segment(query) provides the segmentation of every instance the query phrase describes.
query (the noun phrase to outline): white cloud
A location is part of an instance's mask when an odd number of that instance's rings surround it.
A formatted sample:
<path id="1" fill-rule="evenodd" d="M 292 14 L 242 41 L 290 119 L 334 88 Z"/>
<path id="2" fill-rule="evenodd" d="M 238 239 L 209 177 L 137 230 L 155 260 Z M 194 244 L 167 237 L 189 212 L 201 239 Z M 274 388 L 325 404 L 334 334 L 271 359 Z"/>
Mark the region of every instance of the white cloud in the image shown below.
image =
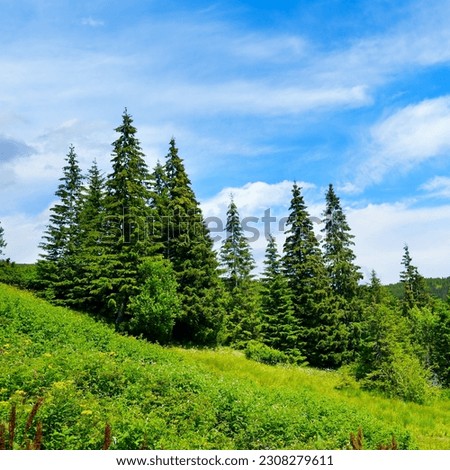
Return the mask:
<path id="1" fill-rule="evenodd" d="M 370 205 L 363 208 L 350 210 L 347 215 L 352 232 L 355 236 L 355 252 L 357 256 L 357 260 L 367 278 L 373 268 L 384 283 L 398 282 L 400 273 L 402 269 L 401 263 L 404 243 L 408 244 L 414 263 L 425 277 L 446 277 L 450 275 L 450 268 L 448 264 L 450 257 L 450 247 L 448 243 L 448 234 L 450 230 L 450 205 L 446 205 L 432 208 L 414 208 L 402 203 Z"/>
<path id="2" fill-rule="evenodd" d="M 223 189 L 217 194 L 201 203 L 202 210 L 215 241 L 215 250 L 219 250 L 225 236 L 226 214 L 232 195 L 238 210 L 245 235 L 249 240 L 253 255 L 257 265 L 255 273 L 262 272 L 268 235 L 272 235 L 276 240 L 280 252 L 285 241 L 284 224 L 287 217 L 292 196 L 293 181 L 284 180 L 278 183 L 271 184 L 264 182 L 250 182 L 240 187 L 228 187 Z M 312 217 L 320 216 L 323 210 L 322 206 L 314 202 L 316 198 L 316 189 L 313 184 L 305 182 L 296 182 L 301 188 L 308 207 L 308 211 Z M 320 225 L 314 225 L 319 235 Z"/>
<path id="3" fill-rule="evenodd" d="M 408 244 L 414 263 L 423 275 L 429 277 L 450 277 L 450 268 L 448 264 L 450 257 L 450 246 L 447 241 L 450 231 L 450 204 L 432 208 L 416 208 L 404 203 L 397 203 L 369 204 L 358 209 L 346 208 L 346 214 L 355 242 L 354 250 L 357 257 L 356 261 L 368 281 L 372 270 L 376 271 L 384 284 L 398 282 L 402 268 L 401 264 L 404 244 Z M 258 230 L 259 236 L 250 243 L 258 267 L 257 272 L 261 272 L 266 247 L 265 228 L 262 219 L 265 209 L 270 208 L 270 213 L 276 220 L 270 223 L 270 232 L 274 233 L 280 250 L 285 240 L 284 233 L 279 230 L 279 221 L 288 215 L 291 196 L 292 182 L 284 181 L 272 185 L 260 182 L 249 183 L 241 187 L 226 188 L 216 195 L 202 203 L 202 209 L 205 217 L 217 216 L 225 227 L 227 207 L 232 193 L 240 214 L 241 218 L 253 216 L 258 218 L 258 222 L 250 222 L 249 226 Z M 320 216 L 323 211 L 323 202 L 318 202 L 318 189 L 307 183 L 299 183 L 305 188 L 304 194 L 308 211 L 311 216 Z M 219 249 L 225 233 L 217 231 L 213 233 L 217 238 L 216 249 Z M 319 236 L 322 226 L 314 223 L 314 228 Z M 211 223 L 210 227 L 217 229 L 217 223 Z M 248 231 L 247 236 L 254 235 Z"/>
<path id="4" fill-rule="evenodd" d="M 35 263 L 40 252 L 39 247 L 43 234 L 48 223 L 49 213 L 49 207 L 39 214 L 32 216 L 26 214 L 20 213 L 5 216 L 0 220 L 4 229 L 4 238 L 7 244 L 4 250 L 4 256 L 18 263 Z"/>
<path id="5" fill-rule="evenodd" d="M 430 196 L 437 197 L 450 198 L 450 177 L 437 176 L 427 181 L 427 182 L 422 185 L 420 189 L 428 192 Z"/>
<path id="6" fill-rule="evenodd" d="M 400 109 L 372 127 L 369 140 L 359 153 L 366 153 L 366 161 L 356 166 L 356 175 L 353 183 L 349 183 L 344 189 L 348 192 L 364 189 L 368 185 L 381 182 L 386 175 L 394 173 L 403 174 L 431 159 L 438 157 L 446 157 L 450 150 L 450 95 L 433 99 L 425 100 L 417 104 L 413 104 Z"/>
<path id="7" fill-rule="evenodd" d="M 230 42 L 231 53 L 250 61 L 269 61 L 277 63 L 281 63 L 304 57 L 308 50 L 308 45 L 306 40 L 300 36 L 288 35 L 282 35 L 270 37 L 256 33 L 243 36 L 239 36 Z"/>

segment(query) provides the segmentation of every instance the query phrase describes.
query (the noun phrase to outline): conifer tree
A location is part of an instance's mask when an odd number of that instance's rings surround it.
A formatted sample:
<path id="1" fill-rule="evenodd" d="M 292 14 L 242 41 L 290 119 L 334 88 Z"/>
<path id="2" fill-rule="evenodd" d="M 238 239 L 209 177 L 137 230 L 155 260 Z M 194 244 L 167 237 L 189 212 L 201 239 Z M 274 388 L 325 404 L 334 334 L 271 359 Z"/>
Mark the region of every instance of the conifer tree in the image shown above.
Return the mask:
<path id="1" fill-rule="evenodd" d="M 298 324 L 295 319 L 291 292 L 288 285 L 288 281 L 282 270 L 281 259 L 279 255 L 275 238 L 270 234 L 267 244 L 264 263 L 265 267 L 262 277 L 262 290 L 261 294 L 262 312 L 262 339 L 264 343 L 271 347 L 282 351 L 290 356 L 299 357 L 300 355 L 297 348 Z"/>
<path id="2" fill-rule="evenodd" d="M 7 245 L 4 238 L 4 230 L 0 222 L 0 255 L 3 255 L 3 250 L 6 246 Z"/>
<path id="3" fill-rule="evenodd" d="M 346 327 L 349 341 L 347 346 L 348 351 L 342 354 L 342 360 L 351 359 L 357 349 L 360 336 L 360 320 L 362 306 L 358 297 L 359 291 L 359 282 L 363 277 L 359 268 L 355 263 L 356 256 L 353 251 L 354 237 L 351 232 L 339 199 L 335 192 L 332 184 L 330 184 L 326 195 L 326 206 L 323 214 L 325 223 L 323 244 L 322 245 L 326 270 L 330 282 L 332 297 L 332 313 L 335 317 L 334 321 L 339 325 L 343 332 Z"/>
<path id="4" fill-rule="evenodd" d="M 95 296 L 95 286 L 103 271 L 105 248 L 103 244 L 103 231 L 105 215 L 105 179 L 98 167 L 95 160 L 87 173 L 87 186 L 83 188 L 82 194 L 79 227 L 80 248 L 77 256 L 78 266 L 78 275 L 74 280 L 74 285 L 70 295 L 71 295 L 72 304 L 84 310 L 97 312 L 102 309 L 102 303 L 100 299 Z"/>
<path id="5" fill-rule="evenodd" d="M 414 306 L 421 307 L 427 304 L 429 297 L 423 276 L 419 273 L 418 268 L 412 264 L 412 259 L 410 255 L 408 245 L 405 244 L 404 249 L 404 253 L 401 264 L 405 267 L 404 268 L 400 275 L 400 279 L 403 285 L 404 291 L 403 300 L 402 298 L 403 311 L 406 315 Z"/>
<path id="6" fill-rule="evenodd" d="M 257 294 L 251 273 L 254 268 L 255 264 L 249 243 L 243 232 L 237 207 L 232 198 L 227 211 L 226 231 L 227 235 L 222 244 L 220 252 L 220 259 L 223 270 L 223 277 L 228 295 L 226 305 L 227 312 L 225 322 L 223 340 L 237 346 L 244 346 L 249 340 L 258 338 L 260 324 Z"/>
<path id="7" fill-rule="evenodd" d="M 221 264 L 225 271 L 225 278 L 230 287 L 237 286 L 252 278 L 251 273 L 255 266 L 254 259 L 248 241 L 243 232 L 237 207 L 232 198 L 227 211 L 226 232 L 227 235 L 222 244 L 220 255 Z"/>
<path id="8" fill-rule="evenodd" d="M 172 263 L 175 275 L 177 280 L 182 311 L 174 326 L 174 336 L 176 340 L 202 344 L 215 343 L 221 325 L 223 309 L 221 303 L 222 296 L 220 280 L 218 274 L 218 264 L 213 247 L 213 241 L 205 224 L 201 210 L 191 186 L 191 182 L 186 172 L 183 161 L 179 155 L 174 138 L 170 142 L 169 151 L 166 158 L 165 169 L 167 185 L 167 199 L 166 230 L 167 236 L 164 240 L 164 251 L 167 257 Z"/>
<path id="9" fill-rule="evenodd" d="M 108 308 L 114 315 L 117 324 L 125 318 L 130 297 L 138 292 L 139 265 L 155 251 L 148 229 L 149 220 L 152 216 L 149 206 L 150 192 L 148 187 L 150 176 L 140 144 L 136 135 L 137 130 L 133 125 L 133 120 L 125 108 L 120 126 L 115 129 L 118 134 L 118 138 L 113 144 L 112 161 L 112 172 L 107 178 L 106 185 L 105 208 L 102 242 L 105 249 L 103 257 L 103 271 L 96 283 L 96 294 L 108 299 Z"/>
<path id="10" fill-rule="evenodd" d="M 80 204 L 83 179 L 82 173 L 74 147 L 71 144 L 66 159 L 66 164 L 63 168 L 63 175 L 60 179 L 60 183 L 55 194 L 58 198 L 57 202 L 51 209 L 50 219 L 40 247 L 44 252 L 37 264 L 38 279 L 44 288 L 47 296 L 57 302 L 64 303 L 73 284 L 76 268 L 75 257 L 79 247 L 79 228 Z"/>
<path id="11" fill-rule="evenodd" d="M 317 238 L 314 233 L 312 223 L 298 185 L 294 183 L 289 215 L 286 223 L 287 227 L 284 248 L 283 267 L 293 296 L 294 308 L 294 315 L 298 324 L 299 333 L 297 347 L 301 354 L 305 355 L 312 366 L 325 367 L 334 367 L 340 364 L 342 351 L 346 348 L 345 331 L 337 321 L 330 303 L 330 289 L 324 262 Z"/>
<path id="12" fill-rule="evenodd" d="M 167 242 L 170 238 L 170 228 L 169 203 L 169 186 L 165 166 L 158 161 L 153 171 L 151 178 L 150 204 L 154 211 L 154 216 L 151 220 L 150 229 L 156 241 L 160 242 L 161 250 L 160 254 L 167 258 L 169 257 L 169 243 Z"/>
<path id="13" fill-rule="evenodd" d="M 367 289 L 369 296 L 368 303 L 373 304 L 381 304 L 386 296 L 386 293 L 382 286 L 381 281 L 376 274 L 375 270 L 371 270 L 370 282 Z"/>
<path id="14" fill-rule="evenodd" d="M 324 258 L 333 293 L 340 298 L 347 300 L 353 299 L 357 294 L 358 288 L 358 284 L 362 277 L 359 267 L 354 264 L 356 257 L 353 251 L 354 241 L 353 243 L 354 236 L 352 235 L 339 199 L 335 193 L 333 186 L 330 183 L 326 196 L 326 207 L 324 213 L 324 218 L 325 226 L 323 230 L 325 235 L 323 242 Z"/>

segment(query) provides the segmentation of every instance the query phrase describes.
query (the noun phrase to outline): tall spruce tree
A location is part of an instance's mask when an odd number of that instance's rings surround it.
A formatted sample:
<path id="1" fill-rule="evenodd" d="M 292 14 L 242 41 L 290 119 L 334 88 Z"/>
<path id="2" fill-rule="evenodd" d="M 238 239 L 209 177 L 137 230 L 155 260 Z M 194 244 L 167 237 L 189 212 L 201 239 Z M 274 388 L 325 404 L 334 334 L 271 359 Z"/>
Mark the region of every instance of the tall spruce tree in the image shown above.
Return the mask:
<path id="1" fill-rule="evenodd" d="M 346 347 L 346 338 L 345 331 L 336 319 L 331 307 L 329 282 L 322 254 L 299 186 L 294 182 L 289 215 L 287 221 L 286 240 L 284 246 L 283 267 L 293 296 L 294 308 L 294 315 L 298 324 L 298 340 L 297 347 L 311 365 L 319 367 L 335 367 L 341 363 L 342 352 Z"/>
<path id="2" fill-rule="evenodd" d="M 190 342 L 197 344 L 210 344 L 216 342 L 223 316 L 221 284 L 218 273 L 218 262 L 213 247 L 213 241 L 205 224 L 201 210 L 191 186 L 191 182 L 186 172 L 183 161 L 179 155 L 174 138 L 170 142 L 169 151 L 166 158 L 165 168 L 167 187 L 166 227 L 163 231 L 167 236 L 164 240 L 164 251 L 167 257 L 172 263 L 178 285 L 182 311 L 174 326 L 174 338 L 179 341 Z"/>
<path id="3" fill-rule="evenodd" d="M 0 255 L 3 255 L 3 250 L 6 246 L 7 245 L 4 237 L 4 230 L 0 222 Z"/>
<path id="4" fill-rule="evenodd" d="M 243 232 L 237 207 L 232 198 L 227 211 L 226 237 L 223 241 L 220 252 L 220 259 L 227 293 L 226 310 L 227 310 L 224 327 L 223 341 L 239 347 L 245 346 L 249 340 L 258 338 L 260 326 L 258 299 L 256 285 L 253 281 L 251 272 L 256 267 L 249 243 Z"/>
<path id="5" fill-rule="evenodd" d="M 66 157 L 66 164 L 63 168 L 63 175 L 60 179 L 60 183 L 55 194 L 59 199 L 50 210 L 50 219 L 40 247 L 44 252 L 37 264 L 38 279 L 45 291 L 47 297 L 58 303 L 66 303 L 69 292 L 73 286 L 73 279 L 76 275 L 77 268 L 76 255 L 79 249 L 79 223 L 83 177 L 73 145 L 72 144 Z"/>
<path id="6" fill-rule="evenodd" d="M 292 300 L 292 294 L 289 287 L 287 279 L 283 273 L 280 254 L 279 254 L 275 238 L 270 234 L 266 248 L 264 264 L 265 268 L 263 272 L 261 281 L 262 285 L 261 299 L 262 321 L 262 341 L 270 347 L 283 351 L 289 356 L 299 358 L 300 356 L 297 346 L 297 339 L 299 335 L 298 324 L 294 315 L 294 308 Z"/>
<path id="7" fill-rule="evenodd" d="M 356 256 L 353 251 L 354 241 L 353 243 L 354 236 L 352 235 L 339 199 L 336 194 L 332 184 L 330 184 L 326 196 L 326 207 L 324 213 L 324 218 L 325 226 L 323 230 L 324 234 L 323 244 L 324 258 L 333 293 L 340 298 L 347 300 L 353 300 L 358 292 L 359 282 L 363 277 L 358 266 L 355 265 Z"/>
<path id="8" fill-rule="evenodd" d="M 324 236 L 322 245 L 326 270 L 330 283 L 333 298 L 332 303 L 332 313 L 335 317 L 334 320 L 344 332 L 343 325 L 347 330 L 348 338 L 347 351 L 342 353 L 342 361 L 353 358 L 358 346 L 360 336 L 361 304 L 359 297 L 359 282 L 363 277 L 359 268 L 355 263 L 356 256 L 353 251 L 354 237 L 351 232 L 339 199 L 335 192 L 332 184 L 330 184 L 326 195 L 326 206 L 323 214 L 325 225 L 323 230 Z"/>
<path id="9" fill-rule="evenodd" d="M 108 308 L 115 318 L 116 324 L 125 319 L 130 298 L 139 291 L 138 281 L 140 264 L 154 253 L 155 249 L 148 228 L 149 221 L 153 215 L 149 207 L 150 193 L 149 188 L 150 176 L 144 156 L 131 115 L 125 109 L 120 126 L 115 129 L 118 134 L 118 139 L 113 143 L 112 162 L 112 173 L 108 175 L 106 183 L 105 208 L 102 241 L 105 250 L 103 257 L 103 270 L 96 283 L 96 294 L 108 299 Z"/>
<path id="10" fill-rule="evenodd" d="M 154 216 L 151 220 L 149 228 L 155 239 L 155 241 L 159 242 L 161 251 L 160 254 L 167 258 L 169 257 L 169 251 L 170 228 L 171 226 L 169 212 L 169 186 L 165 166 L 158 161 L 153 171 L 151 178 L 150 204 L 154 211 Z"/>
<path id="11" fill-rule="evenodd" d="M 79 220 L 80 249 L 77 255 L 78 265 L 78 275 L 74 280 L 74 285 L 70 295 L 73 305 L 83 310 L 99 312 L 102 308 L 102 300 L 95 295 L 96 285 L 102 274 L 105 254 L 105 248 L 103 244 L 103 230 L 105 219 L 105 179 L 98 167 L 95 160 L 87 174 L 87 185 L 83 187 Z"/>
<path id="12" fill-rule="evenodd" d="M 414 307 L 422 307 L 426 305 L 429 299 L 429 295 L 426 287 L 425 280 L 419 272 L 417 267 L 412 264 L 412 259 L 410 255 L 408 245 L 404 244 L 404 253 L 401 264 L 405 267 L 404 268 L 400 275 L 400 280 L 403 285 L 404 292 L 402 301 L 403 311 L 406 315 Z"/>

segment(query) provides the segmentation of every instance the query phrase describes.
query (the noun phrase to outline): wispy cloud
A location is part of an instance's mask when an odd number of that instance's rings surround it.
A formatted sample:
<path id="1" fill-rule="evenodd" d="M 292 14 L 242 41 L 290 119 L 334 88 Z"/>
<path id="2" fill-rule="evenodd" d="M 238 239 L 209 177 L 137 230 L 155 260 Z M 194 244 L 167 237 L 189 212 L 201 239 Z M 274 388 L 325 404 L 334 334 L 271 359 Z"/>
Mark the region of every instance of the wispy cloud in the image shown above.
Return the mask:
<path id="1" fill-rule="evenodd" d="M 81 20 L 81 24 L 86 26 L 95 27 L 99 27 L 104 25 L 104 21 L 95 19 L 91 17 L 86 17 Z"/>
<path id="2" fill-rule="evenodd" d="M 439 176 L 435 176 L 422 185 L 421 185 L 420 189 L 425 191 L 432 197 L 450 198 L 450 177 Z"/>
<path id="3" fill-rule="evenodd" d="M 372 127 L 368 138 L 360 153 L 366 156 L 365 160 L 356 167 L 356 174 L 353 183 L 349 183 L 345 189 L 349 192 L 354 191 L 361 191 L 368 185 L 380 183 L 386 175 L 403 175 L 425 162 L 439 157 L 447 159 L 447 155 L 450 150 L 450 96 L 444 96 L 435 99 L 425 100 L 417 104 L 409 105 L 395 112 Z"/>

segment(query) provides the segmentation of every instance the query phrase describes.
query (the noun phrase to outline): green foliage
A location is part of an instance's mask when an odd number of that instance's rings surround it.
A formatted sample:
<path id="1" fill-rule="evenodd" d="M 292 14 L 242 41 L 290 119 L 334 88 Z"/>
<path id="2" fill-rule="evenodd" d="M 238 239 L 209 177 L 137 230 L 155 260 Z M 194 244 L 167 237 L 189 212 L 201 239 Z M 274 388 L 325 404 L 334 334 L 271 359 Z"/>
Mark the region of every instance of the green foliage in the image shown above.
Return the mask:
<path id="1" fill-rule="evenodd" d="M 363 339 L 360 353 L 357 363 L 356 377 L 361 380 L 364 386 L 370 389 L 378 389 L 391 396 L 418 403 L 426 403 L 432 394 L 431 377 L 429 371 L 420 361 L 412 347 L 410 335 L 410 327 L 407 319 L 401 316 L 399 312 L 384 305 L 374 305 L 366 309 L 362 335 Z"/>
<path id="2" fill-rule="evenodd" d="M 177 317 L 180 311 L 180 303 L 177 291 L 177 283 L 171 265 L 167 260 L 159 259 L 152 259 L 144 262 L 140 269 L 140 273 L 142 280 L 142 286 L 139 293 L 131 299 L 129 308 L 131 317 L 128 327 L 131 333 L 137 335 L 142 335 L 149 340 L 163 343 L 167 343 L 171 338 L 173 328 Z"/>
<path id="3" fill-rule="evenodd" d="M 287 220 L 286 240 L 284 245 L 283 268 L 293 298 L 294 314 L 298 332 L 296 348 L 305 355 L 309 364 L 320 367 L 329 367 L 335 365 L 334 357 L 330 357 L 330 349 L 336 347 L 327 340 L 336 336 L 331 334 L 335 331 L 336 323 L 334 316 L 330 314 L 330 290 L 323 258 L 319 245 L 313 230 L 312 222 L 307 210 L 300 188 L 294 183 L 289 216 Z M 345 347 L 345 337 L 337 346 L 341 348 Z"/>
<path id="4" fill-rule="evenodd" d="M 412 259 L 409 253 L 409 249 L 406 244 L 404 247 L 404 253 L 402 261 L 404 268 L 400 275 L 400 279 L 403 286 L 403 296 L 402 300 L 403 310 L 405 314 L 408 314 L 411 309 L 416 306 L 421 307 L 426 305 L 429 300 L 424 278 L 419 274 L 417 267 L 412 264 Z"/>
<path id="5" fill-rule="evenodd" d="M 299 449 L 342 449 L 348 446 L 349 432 L 359 426 L 364 428 L 366 448 L 376 448 L 379 443 L 387 442 L 394 432 L 401 449 L 414 448 L 410 434 L 399 426 L 384 422 L 342 399 L 329 398 L 312 391 L 307 381 L 305 386 L 273 386 L 263 385 L 256 379 L 241 377 L 236 373 L 227 373 L 222 364 L 219 373 L 196 359 L 190 360 L 185 352 L 170 350 L 134 338 L 119 336 L 114 330 L 87 317 L 60 307 L 54 307 L 25 293 L 0 284 L 0 423 L 8 421 L 12 404 L 17 402 L 18 424 L 15 442 L 22 442 L 25 435 L 24 423 L 38 398 L 44 399 L 36 417 L 42 424 L 42 449 L 100 449 L 104 444 L 106 422 L 110 425 L 111 449 Z M 252 363 L 251 368 L 256 377 L 275 374 L 277 369 Z M 296 368 L 282 373 L 290 374 L 287 383 L 295 383 Z M 229 356 L 224 364 L 235 365 Z M 30 431 L 29 439 L 33 437 L 34 426 Z"/>
<path id="6" fill-rule="evenodd" d="M 323 230 L 324 236 L 322 243 L 325 265 L 331 289 L 330 309 L 325 315 L 329 329 L 328 340 L 322 340 L 326 351 L 324 355 L 326 363 L 335 367 L 347 362 L 354 357 L 358 348 L 359 337 L 358 333 L 360 320 L 359 283 L 363 276 L 355 262 L 356 257 L 353 251 L 354 237 L 351 232 L 339 199 L 336 194 L 332 185 L 330 183 L 326 196 L 326 207 L 323 214 L 325 225 Z"/>
<path id="7" fill-rule="evenodd" d="M 440 301 L 435 300 L 432 307 L 412 308 L 409 314 L 415 351 L 420 360 L 423 365 L 431 370 L 434 382 L 445 387 L 450 387 L 450 311 L 445 303 Z"/>
<path id="8" fill-rule="evenodd" d="M 245 349 L 245 356 L 249 359 L 257 361 L 265 364 L 274 365 L 282 363 L 288 363 L 292 362 L 290 357 L 280 350 L 274 349 L 262 343 L 253 340 L 248 342 Z"/>
<path id="9" fill-rule="evenodd" d="M 133 120 L 125 108 L 122 118 L 122 123 L 116 130 L 118 136 L 113 145 L 112 162 L 112 173 L 107 177 L 104 204 L 105 221 L 102 236 L 102 244 L 104 248 L 100 273 L 96 282 L 96 286 L 105 303 L 116 306 L 113 312 L 117 324 L 124 321 L 129 313 L 128 304 L 131 297 L 137 294 L 138 267 L 143 258 L 150 256 L 157 250 L 153 245 L 153 240 L 147 230 L 147 223 L 153 214 L 148 205 L 150 194 L 148 187 L 150 176 L 139 141 L 136 136 L 137 130 L 133 125 Z"/>
<path id="10" fill-rule="evenodd" d="M 33 264 L 19 264 L 8 260 L 0 260 L 0 282 L 25 289 L 33 289 L 36 285 L 36 266 Z"/>
<path id="11" fill-rule="evenodd" d="M 298 358 L 300 354 L 296 344 L 298 332 L 298 325 L 294 316 L 294 309 L 292 299 L 292 294 L 287 280 L 282 271 L 280 256 L 278 253 L 276 242 L 274 238 L 270 236 L 268 241 L 264 263 L 265 267 L 262 278 L 261 306 L 262 312 L 262 329 L 261 333 L 262 341 L 272 348 L 279 350 L 288 355 Z"/>
<path id="12" fill-rule="evenodd" d="M 74 148 L 72 144 L 66 157 L 66 164 L 63 168 L 63 175 L 60 179 L 60 183 L 55 193 L 58 200 L 50 209 L 50 219 L 40 247 L 43 251 L 41 258 L 37 264 L 37 278 L 45 296 L 57 303 L 64 304 L 73 285 L 73 278 L 77 276 L 78 269 L 77 256 L 80 246 L 79 226 L 81 206 L 81 197 L 83 177 Z"/>
<path id="13" fill-rule="evenodd" d="M 362 277 L 359 267 L 355 265 L 355 261 L 356 257 L 353 251 L 354 241 L 353 243 L 354 236 L 352 235 L 339 199 L 335 193 L 332 185 L 330 183 L 326 196 L 326 207 L 324 213 L 325 226 L 323 230 L 324 234 L 323 244 L 324 258 L 333 293 L 338 297 L 348 300 L 354 299 L 358 292 L 358 284 Z"/>
<path id="14" fill-rule="evenodd" d="M 252 280 L 252 274 L 255 264 L 249 243 L 243 232 L 237 207 L 232 199 L 227 212 L 226 232 L 228 236 L 223 240 L 220 252 L 220 258 L 226 291 L 225 303 L 226 313 L 224 325 L 223 343 L 243 347 L 249 341 L 258 337 L 260 328 L 259 301 L 256 285 Z"/>
<path id="15" fill-rule="evenodd" d="M 200 206 L 191 187 L 191 183 L 185 170 L 183 161 L 178 154 L 178 149 L 173 138 L 170 143 L 165 165 L 165 177 L 161 183 L 166 185 L 163 199 L 166 212 L 164 233 L 169 234 L 165 241 L 165 249 L 166 257 L 171 261 L 179 288 L 178 290 L 182 307 L 181 315 L 177 318 L 174 330 L 174 336 L 175 340 L 199 344 L 215 344 L 222 321 L 223 314 L 222 305 L 221 283 L 218 274 L 218 264 L 213 247 L 213 242 L 205 224 Z"/>

